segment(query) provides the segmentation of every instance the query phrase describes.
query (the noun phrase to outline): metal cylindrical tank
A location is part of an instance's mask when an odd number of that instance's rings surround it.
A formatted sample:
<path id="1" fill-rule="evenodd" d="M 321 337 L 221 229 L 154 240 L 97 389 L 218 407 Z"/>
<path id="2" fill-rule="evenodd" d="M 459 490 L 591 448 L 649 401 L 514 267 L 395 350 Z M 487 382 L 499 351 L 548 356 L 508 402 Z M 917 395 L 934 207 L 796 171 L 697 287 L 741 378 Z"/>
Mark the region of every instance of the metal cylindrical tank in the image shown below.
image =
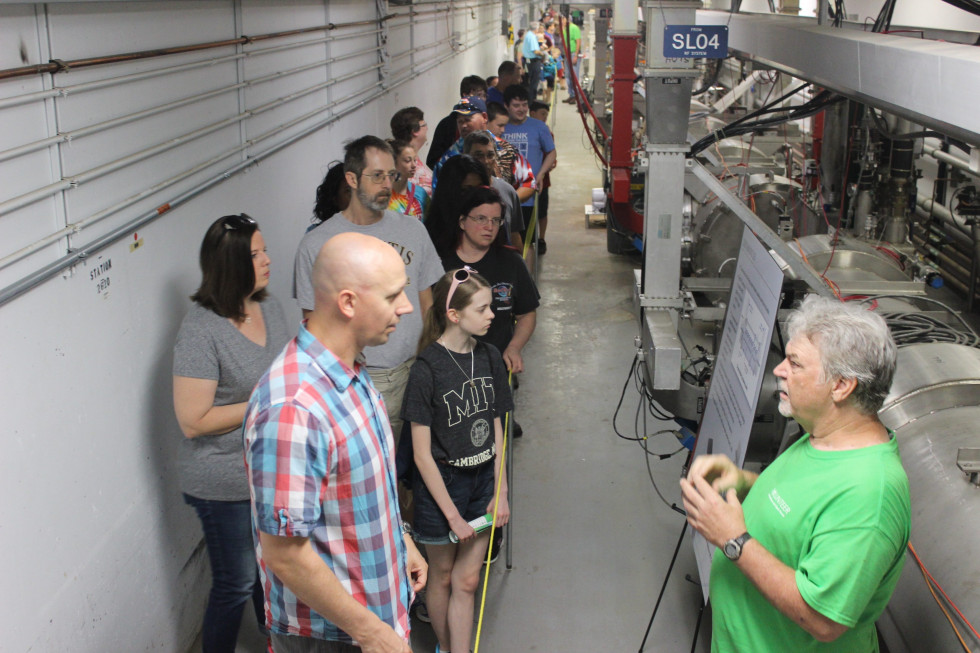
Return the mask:
<path id="1" fill-rule="evenodd" d="M 733 274 L 745 224 L 725 205 L 715 201 L 701 206 L 693 221 L 694 240 L 691 250 L 691 275 L 701 277 L 725 277 Z M 778 177 L 770 178 L 764 175 L 753 175 L 749 180 L 748 194 L 751 208 L 773 231 L 778 231 L 780 216 L 787 215 L 793 217 L 797 226 L 794 230 L 797 236 L 805 233 L 798 230 L 804 225 L 816 225 L 817 217 L 800 199 L 800 185 L 786 178 Z"/>
<path id="2" fill-rule="evenodd" d="M 879 415 L 883 423 L 895 432 L 910 484 L 912 515 L 911 540 L 925 566 L 966 616 L 974 620 L 980 613 L 980 560 L 975 551 L 980 538 L 980 488 L 975 487 L 956 465 L 959 448 L 980 448 L 980 350 L 967 346 L 939 343 L 910 345 L 899 350 L 895 381 Z M 890 653 L 961 650 L 959 643 L 929 591 L 922 574 L 911 554 L 907 554 L 905 567 L 891 601 L 878 625 Z"/>
<path id="3" fill-rule="evenodd" d="M 840 234 L 835 244 L 832 236 L 825 234 L 800 237 L 794 244 L 795 249 L 801 250 L 806 259 L 815 270 L 826 270 L 825 276 L 838 284 L 854 281 L 869 281 L 873 280 L 894 281 L 909 281 L 909 276 L 894 258 L 885 254 L 866 242 Z M 785 268 L 789 277 L 796 278 L 791 269 Z"/>

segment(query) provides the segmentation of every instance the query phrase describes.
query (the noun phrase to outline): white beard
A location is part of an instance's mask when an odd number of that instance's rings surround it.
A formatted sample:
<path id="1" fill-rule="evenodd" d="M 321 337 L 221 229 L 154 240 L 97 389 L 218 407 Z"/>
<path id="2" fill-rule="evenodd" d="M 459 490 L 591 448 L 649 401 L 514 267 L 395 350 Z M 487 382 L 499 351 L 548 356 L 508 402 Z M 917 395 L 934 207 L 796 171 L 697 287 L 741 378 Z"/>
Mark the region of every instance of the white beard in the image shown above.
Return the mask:
<path id="1" fill-rule="evenodd" d="M 792 408 L 788 399 L 780 399 L 778 405 L 778 412 L 783 416 L 789 418 L 793 418 Z"/>

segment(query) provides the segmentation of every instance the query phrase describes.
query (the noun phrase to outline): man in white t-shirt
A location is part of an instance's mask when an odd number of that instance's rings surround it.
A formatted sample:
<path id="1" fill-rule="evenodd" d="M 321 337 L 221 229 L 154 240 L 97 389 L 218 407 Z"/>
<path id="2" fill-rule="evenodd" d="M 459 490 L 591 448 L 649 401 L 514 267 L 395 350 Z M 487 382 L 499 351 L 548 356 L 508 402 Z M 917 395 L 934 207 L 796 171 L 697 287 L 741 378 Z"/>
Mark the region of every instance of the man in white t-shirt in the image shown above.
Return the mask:
<path id="1" fill-rule="evenodd" d="M 411 365 L 414 359 L 425 313 L 432 303 L 431 287 L 444 273 L 440 260 L 424 226 L 418 219 L 387 210 L 393 182 L 398 175 L 390 146 L 377 136 L 364 136 L 345 145 L 344 167 L 346 180 L 351 189 L 351 200 L 347 209 L 334 215 L 306 234 L 299 245 L 294 265 L 294 295 L 306 318 L 315 305 L 312 278 L 313 264 L 321 248 L 331 237 L 340 233 L 355 232 L 373 236 L 387 242 L 398 252 L 406 266 L 409 282 L 406 291 L 414 310 L 403 316 L 400 325 L 384 345 L 364 348 L 367 367 L 376 388 L 382 393 L 396 443 L 400 435 L 402 423 L 399 415 Z"/>

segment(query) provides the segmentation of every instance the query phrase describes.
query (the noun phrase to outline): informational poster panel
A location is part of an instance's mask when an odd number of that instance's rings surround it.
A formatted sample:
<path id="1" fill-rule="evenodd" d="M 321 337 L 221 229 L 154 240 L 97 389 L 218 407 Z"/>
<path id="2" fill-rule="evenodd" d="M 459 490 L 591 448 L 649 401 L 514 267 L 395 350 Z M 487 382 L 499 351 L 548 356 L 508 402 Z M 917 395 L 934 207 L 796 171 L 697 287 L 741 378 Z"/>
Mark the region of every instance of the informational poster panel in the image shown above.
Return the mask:
<path id="1" fill-rule="evenodd" d="M 761 242 L 745 226 L 724 324 L 695 451 L 696 456 L 710 453 L 728 455 L 740 469 L 744 461 L 764 375 L 772 371 L 766 369 L 767 357 L 778 308 L 783 272 Z M 711 560 L 715 547 L 695 532 L 694 546 L 704 597 L 707 602 Z"/>

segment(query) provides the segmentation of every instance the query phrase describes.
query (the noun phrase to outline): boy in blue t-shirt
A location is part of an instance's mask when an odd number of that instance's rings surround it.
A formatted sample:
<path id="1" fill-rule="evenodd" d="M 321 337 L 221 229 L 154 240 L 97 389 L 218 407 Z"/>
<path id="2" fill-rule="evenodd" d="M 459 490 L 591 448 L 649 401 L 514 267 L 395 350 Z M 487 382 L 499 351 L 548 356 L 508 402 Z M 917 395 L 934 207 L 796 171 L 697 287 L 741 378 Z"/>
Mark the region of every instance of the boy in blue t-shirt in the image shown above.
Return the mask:
<path id="1" fill-rule="evenodd" d="M 540 178 L 554 167 L 557 156 L 554 141 L 546 124 L 529 116 L 529 95 L 526 89 L 516 84 L 506 88 L 504 95 L 510 120 L 504 131 L 504 138 L 518 149 L 521 154 L 529 161 L 536 179 Z M 546 216 L 539 215 L 539 230 L 538 253 L 543 254 L 546 250 L 544 239 L 547 225 Z M 526 224 L 530 225 L 534 204 L 534 195 L 521 205 Z"/>

